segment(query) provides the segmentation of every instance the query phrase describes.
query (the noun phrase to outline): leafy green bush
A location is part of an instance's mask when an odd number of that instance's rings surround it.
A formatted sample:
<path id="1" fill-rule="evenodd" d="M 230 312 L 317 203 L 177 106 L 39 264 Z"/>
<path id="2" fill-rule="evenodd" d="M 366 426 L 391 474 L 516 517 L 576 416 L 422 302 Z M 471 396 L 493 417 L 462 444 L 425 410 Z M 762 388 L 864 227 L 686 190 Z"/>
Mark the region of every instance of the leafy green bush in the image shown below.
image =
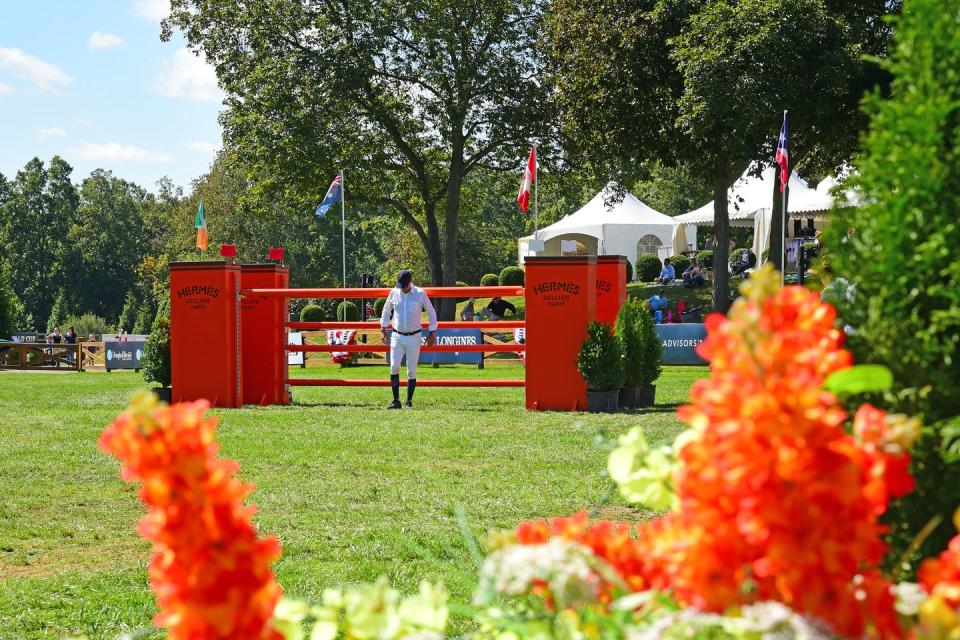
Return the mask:
<path id="1" fill-rule="evenodd" d="M 499 277 L 495 274 L 491 273 L 487 273 L 482 276 L 480 280 L 480 286 L 499 286 Z"/>
<path id="2" fill-rule="evenodd" d="M 337 305 L 336 314 L 337 321 L 343 322 L 346 321 L 360 321 L 360 316 L 359 309 L 354 302 L 348 300 L 346 301 L 342 301 Z"/>
<path id="3" fill-rule="evenodd" d="M 883 364 L 894 373 L 894 389 L 883 397 L 871 399 L 889 410 L 921 416 L 929 433 L 914 447 L 912 469 L 918 483 L 915 491 L 893 504 L 885 519 L 891 527 L 892 560 L 897 561 L 923 526 L 935 515 L 944 520 L 911 557 L 904 559 L 911 563 L 941 551 L 955 532 L 950 516 L 960 502 L 960 463 L 955 455 L 960 447 L 952 449 L 950 420 L 960 428 L 960 282 L 960 223 L 956 220 L 960 205 L 960 86 L 955 77 L 960 64 L 960 26 L 955 13 L 934 0 L 911 0 L 894 28 L 898 45 L 888 67 L 894 78 L 889 101 L 877 93 L 865 99 L 865 110 L 872 120 L 855 173 L 848 182 L 861 192 L 864 207 L 836 209 L 822 239 L 833 271 L 855 284 L 855 295 L 836 300 L 843 323 L 854 328 L 848 343 L 858 362 Z"/>
<path id="4" fill-rule="evenodd" d="M 581 345 L 577 362 L 578 369 L 589 389 L 599 391 L 609 391 L 620 388 L 624 382 L 625 376 L 623 354 L 623 349 L 618 338 L 611 330 L 610 326 L 593 320 L 588 327 L 587 337 Z"/>
<path id="5" fill-rule="evenodd" d="M 713 261 L 713 250 L 707 249 L 698 252 L 695 256 L 700 263 L 708 267 L 712 267 Z"/>
<path id="6" fill-rule="evenodd" d="M 499 276 L 499 282 L 500 286 L 524 286 L 524 272 L 520 267 L 512 266 L 508 266 L 502 270 Z"/>
<path id="7" fill-rule="evenodd" d="M 171 377 L 170 326 L 169 321 L 166 317 L 158 316 L 153 324 L 149 336 L 144 346 L 143 356 L 141 362 L 145 382 L 157 382 L 163 387 L 169 387 L 171 383 Z"/>
<path id="8" fill-rule="evenodd" d="M 677 278 L 689 267 L 690 263 L 690 259 L 683 255 L 677 255 L 670 257 L 671 263 L 674 267 Z"/>
<path id="9" fill-rule="evenodd" d="M 649 315 L 645 303 L 629 298 L 621 306 L 616 319 L 615 334 L 621 344 L 623 350 L 624 378 L 623 387 L 640 387 L 643 367 L 641 351 L 642 344 L 638 331 L 639 315 Z"/>
<path id="10" fill-rule="evenodd" d="M 136 312 L 138 307 L 138 303 L 135 292 L 132 290 L 127 293 L 124 304 L 118 319 L 117 328 L 118 332 L 132 333 L 134 324 L 136 320 Z"/>
<path id="11" fill-rule="evenodd" d="M 94 340 L 103 334 L 112 332 L 112 328 L 105 319 L 98 316 L 92 313 L 86 313 L 79 316 L 70 316 L 64 320 L 64 325 L 62 328 L 65 333 L 66 327 L 73 326 L 76 334 L 81 338 Z"/>
<path id="12" fill-rule="evenodd" d="M 0 339 L 7 339 L 11 337 L 12 333 L 18 330 L 26 330 L 27 328 L 17 326 L 20 319 L 24 314 L 23 306 L 10 284 L 5 274 L 4 269 L 0 265 Z"/>
<path id="13" fill-rule="evenodd" d="M 738 248 L 729 253 L 728 262 L 731 265 L 737 265 L 742 259 L 742 255 L 748 250 L 745 248 Z"/>
<path id="14" fill-rule="evenodd" d="M 378 319 L 381 315 L 386 302 L 386 298 L 379 298 L 374 301 L 373 306 L 375 315 Z"/>
<path id="15" fill-rule="evenodd" d="M 662 371 L 663 353 L 663 345 L 656 333 L 653 317 L 646 308 L 647 304 L 643 301 L 635 301 L 640 310 L 636 317 L 637 322 L 636 333 L 640 342 L 639 346 L 641 367 L 639 373 L 640 386 L 651 385 L 659 378 Z"/>
<path id="16" fill-rule="evenodd" d="M 328 319 L 326 314 L 321 306 L 312 304 L 310 304 L 302 308 L 300 315 L 300 322 L 321 322 Z"/>
<path id="17" fill-rule="evenodd" d="M 152 323 L 155 317 L 155 313 L 152 307 L 148 303 L 144 303 L 138 307 L 132 333 L 142 335 L 148 334 L 152 329 Z"/>
<path id="18" fill-rule="evenodd" d="M 629 283 L 633 281 L 634 273 L 634 269 L 632 264 L 628 259 L 626 262 L 626 282 Z"/>
<path id="19" fill-rule="evenodd" d="M 456 281 L 456 286 L 459 287 L 466 287 L 471 286 L 466 283 L 467 282 L 460 281 Z M 462 302 L 464 302 L 469 298 L 465 297 L 461 297 L 463 298 L 456 298 L 455 300 L 458 304 Z"/>
<path id="20" fill-rule="evenodd" d="M 769 249 L 764 249 L 761 254 L 760 262 L 761 264 L 767 262 L 769 257 Z"/>
<path id="21" fill-rule="evenodd" d="M 635 265 L 638 279 L 642 282 L 649 282 L 653 281 L 659 276 L 662 266 L 660 259 L 655 254 L 643 254 L 638 257 Z"/>

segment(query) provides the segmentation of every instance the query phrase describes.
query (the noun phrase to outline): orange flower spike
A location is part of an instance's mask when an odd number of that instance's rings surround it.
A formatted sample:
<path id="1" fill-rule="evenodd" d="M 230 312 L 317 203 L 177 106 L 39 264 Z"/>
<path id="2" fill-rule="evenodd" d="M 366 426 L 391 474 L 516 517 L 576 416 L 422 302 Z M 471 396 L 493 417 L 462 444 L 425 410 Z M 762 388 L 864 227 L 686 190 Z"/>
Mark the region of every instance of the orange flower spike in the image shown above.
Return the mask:
<path id="1" fill-rule="evenodd" d="M 216 419 L 204 416 L 209 405 L 202 401 L 171 406 L 159 405 L 146 394 L 135 397 L 129 410 L 107 427 L 99 440 L 101 448 L 122 460 L 121 476 L 127 481 L 141 481 L 139 496 L 149 510 L 138 525 L 139 534 L 155 543 L 148 573 L 159 611 L 153 624 L 169 628 L 169 638 L 199 640 L 229 637 L 278 640 L 282 637 L 269 626 L 281 592 L 270 567 L 280 556 L 279 542 L 274 538 L 259 539 L 252 523 L 253 507 L 242 505 L 253 487 L 233 477 L 240 467 L 236 462 L 217 458 Z"/>

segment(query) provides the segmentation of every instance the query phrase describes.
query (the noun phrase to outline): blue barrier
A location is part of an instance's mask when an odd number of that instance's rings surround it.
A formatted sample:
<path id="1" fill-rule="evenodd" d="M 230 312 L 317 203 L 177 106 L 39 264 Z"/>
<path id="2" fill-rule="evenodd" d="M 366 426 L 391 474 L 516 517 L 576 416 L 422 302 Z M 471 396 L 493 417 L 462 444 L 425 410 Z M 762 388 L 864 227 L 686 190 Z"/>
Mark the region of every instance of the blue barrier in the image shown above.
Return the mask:
<path id="1" fill-rule="evenodd" d="M 667 365 L 705 365 L 709 363 L 698 355 L 694 349 L 706 338 L 705 324 L 700 323 L 655 324 L 656 333 L 663 345 L 663 362 Z"/>

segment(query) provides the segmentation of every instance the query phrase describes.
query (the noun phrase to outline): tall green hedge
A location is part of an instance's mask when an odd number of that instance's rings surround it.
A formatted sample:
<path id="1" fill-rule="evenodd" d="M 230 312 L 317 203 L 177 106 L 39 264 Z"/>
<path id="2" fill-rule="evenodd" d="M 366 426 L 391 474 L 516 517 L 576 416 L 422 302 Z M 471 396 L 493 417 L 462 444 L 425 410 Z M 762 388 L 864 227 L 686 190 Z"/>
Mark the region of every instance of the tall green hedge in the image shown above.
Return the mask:
<path id="1" fill-rule="evenodd" d="M 950 516 L 960 503 L 960 462 L 949 462 L 950 419 L 960 427 L 960 258 L 960 25 L 955 4 L 950 9 L 938 0 L 910 0 L 894 28 L 898 45 L 887 68 L 894 74 L 890 100 L 876 93 L 865 100 L 865 110 L 872 120 L 852 182 L 861 191 L 864 207 L 837 210 L 824 234 L 824 256 L 834 272 L 854 283 L 855 294 L 837 300 L 843 323 L 854 327 L 848 343 L 859 363 L 882 363 L 894 372 L 895 391 L 875 401 L 891 410 L 921 416 L 930 432 L 914 450 L 913 467 L 918 489 L 895 504 L 886 518 L 891 526 L 892 558 L 897 559 L 917 533 L 936 514 L 945 519 L 909 561 L 915 565 L 917 559 L 941 551 L 955 531 Z"/>
<path id="2" fill-rule="evenodd" d="M 660 259 L 655 254 L 643 254 L 638 257 L 635 265 L 638 279 L 642 282 L 649 282 L 653 281 L 659 276 L 662 266 Z"/>
<path id="3" fill-rule="evenodd" d="M 170 324 L 167 318 L 160 316 L 155 319 L 148 338 L 144 346 L 143 356 L 141 362 L 144 378 L 148 382 L 157 382 L 164 387 L 170 386 L 171 380 Z"/>
<path id="4" fill-rule="evenodd" d="M 499 282 L 500 286 L 524 286 L 524 272 L 520 267 L 512 266 L 508 266 L 502 270 L 499 276 Z"/>

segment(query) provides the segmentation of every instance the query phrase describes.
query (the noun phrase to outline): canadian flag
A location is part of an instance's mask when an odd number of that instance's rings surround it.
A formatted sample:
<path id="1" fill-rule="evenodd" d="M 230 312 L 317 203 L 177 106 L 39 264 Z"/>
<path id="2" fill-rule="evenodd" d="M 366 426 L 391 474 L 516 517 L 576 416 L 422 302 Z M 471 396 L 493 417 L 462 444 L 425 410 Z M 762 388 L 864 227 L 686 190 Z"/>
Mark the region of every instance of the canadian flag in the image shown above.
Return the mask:
<path id="1" fill-rule="evenodd" d="M 537 171 L 537 162 L 536 147 L 532 146 L 523 177 L 517 200 L 520 208 L 522 212 L 526 213 L 529 207 L 532 187 L 536 181 Z"/>

